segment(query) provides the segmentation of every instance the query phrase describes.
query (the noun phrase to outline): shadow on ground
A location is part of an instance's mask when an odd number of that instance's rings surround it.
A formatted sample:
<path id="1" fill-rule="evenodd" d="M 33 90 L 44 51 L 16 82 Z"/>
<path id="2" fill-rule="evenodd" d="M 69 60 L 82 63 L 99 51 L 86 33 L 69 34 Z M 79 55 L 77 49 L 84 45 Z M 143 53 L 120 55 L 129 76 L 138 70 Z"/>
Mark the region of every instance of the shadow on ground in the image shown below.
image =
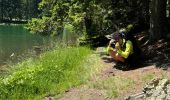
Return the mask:
<path id="1" fill-rule="evenodd" d="M 142 50 L 143 50 L 144 58 L 143 58 L 146 63 L 150 63 L 155 65 L 157 68 L 162 68 L 160 69 L 167 70 L 169 67 L 170 69 L 170 40 L 168 39 L 163 39 L 159 40 L 156 42 L 152 44 L 147 44 L 149 45 L 144 46 Z"/>
<path id="2" fill-rule="evenodd" d="M 138 64 L 134 67 L 132 67 L 126 70 L 133 70 L 139 68 L 146 67 L 150 65 L 154 65 L 158 68 L 160 68 L 164 70 L 166 70 L 170 69 L 170 39 L 161 39 L 153 43 L 149 43 L 148 40 L 149 37 L 147 33 L 141 34 L 140 32 L 140 35 L 136 35 L 135 38 L 136 38 L 140 48 L 141 48 L 142 54 L 142 56 L 140 60 L 140 63 Z M 106 48 L 100 47 L 98 48 L 97 49 L 97 50 L 101 57 L 104 61 L 104 62 L 108 63 L 112 63 L 112 61 L 114 65 L 115 62 L 110 56 L 106 54 Z"/>
<path id="3" fill-rule="evenodd" d="M 111 56 L 107 55 L 100 55 L 102 60 L 106 63 L 113 63 L 113 68 L 117 68 L 116 69 L 125 71 L 134 70 L 140 68 L 146 67 L 152 65 L 152 63 L 140 62 L 134 66 L 132 67 L 128 66 L 130 67 L 124 68 L 122 67 L 126 67 L 124 65 L 117 67 L 115 66 L 116 62 Z"/>

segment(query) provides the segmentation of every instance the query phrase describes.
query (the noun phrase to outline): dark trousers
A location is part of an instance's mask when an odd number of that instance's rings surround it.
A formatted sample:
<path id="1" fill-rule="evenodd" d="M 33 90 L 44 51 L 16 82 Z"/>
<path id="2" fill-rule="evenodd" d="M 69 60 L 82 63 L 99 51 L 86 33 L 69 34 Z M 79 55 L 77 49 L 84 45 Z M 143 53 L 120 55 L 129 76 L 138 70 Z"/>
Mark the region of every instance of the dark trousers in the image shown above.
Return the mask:
<path id="1" fill-rule="evenodd" d="M 137 64 L 139 60 L 138 54 L 137 56 L 134 52 L 133 54 L 129 55 L 129 56 L 125 61 L 126 65 L 129 67 L 133 67 L 137 66 Z"/>

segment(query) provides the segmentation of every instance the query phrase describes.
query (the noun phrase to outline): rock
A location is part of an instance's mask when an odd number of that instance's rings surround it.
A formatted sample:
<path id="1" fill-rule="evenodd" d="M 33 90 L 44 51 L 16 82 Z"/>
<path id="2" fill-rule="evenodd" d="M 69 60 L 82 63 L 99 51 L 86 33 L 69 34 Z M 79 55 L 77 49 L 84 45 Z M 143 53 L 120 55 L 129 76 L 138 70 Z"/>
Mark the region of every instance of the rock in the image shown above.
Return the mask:
<path id="1" fill-rule="evenodd" d="M 143 91 L 144 91 L 145 94 L 143 95 L 145 95 L 143 99 L 150 100 L 170 100 L 170 80 L 166 79 L 161 79 L 157 78 L 157 79 L 152 80 L 150 83 L 145 86 Z"/>
<path id="2" fill-rule="evenodd" d="M 168 84 L 167 87 L 167 94 L 169 94 L 170 96 L 170 84 Z"/>
<path id="3" fill-rule="evenodd" d="M 167 85 L 169 83 L 168 79 L 163 79 L 161 80 L 160 80 L 158 85 L 163 87 Z"/>
<path id="4" fill-rule="evenodd" d="M 153 89 L 159 84 L 159 80 L 161 79 L 157 78 L 155 79 L 154 79 L 149 83 L 145 85 L 147 86 L 145 86 L 143 91 L 144 93 L 147 92 L 151 91 Z"/>

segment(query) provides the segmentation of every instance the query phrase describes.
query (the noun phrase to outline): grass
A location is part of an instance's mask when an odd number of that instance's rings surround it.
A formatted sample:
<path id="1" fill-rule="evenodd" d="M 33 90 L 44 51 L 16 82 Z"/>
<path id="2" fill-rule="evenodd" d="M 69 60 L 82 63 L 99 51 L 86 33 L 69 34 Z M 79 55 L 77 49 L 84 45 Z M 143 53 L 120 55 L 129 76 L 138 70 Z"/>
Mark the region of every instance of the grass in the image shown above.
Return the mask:
<path id="1" fill-rule="evenodd" d="M 94 62 L 97 62 L 97 56 L 91 56 L 92 52 L 90 49 L 83 47 L 73 47 L 67 48 L 69 47 L 65 48 L 59 48 L 55 50 L 47 52 L 41 55 L 38 59 L 25 61 L 15 66 L 13 66 L 17 69 L 9 75 L 3 78 L 1 78 L 0 87 L 0 99 L 11 100 L 34 100 L 32 99 L 40 100 L 44 98 L 45 96 L 50 95 L 55 95 L 63 92 L 72 87 L 74 87 L 83 83 L 89 78 L 95 68 L 94 66 L 96 66 Z"/>
<path id="2" fill-rule="evenodd" d="M 155 75 L 152 73 L 148 74 L 147 74 L 143 76 L 142 77 L 142 82 L 146 83 L 155 78 Z"/>
<path id="3" fill-rule="evenodd" d="M 126 78 L 115 76 L 116 77 L 111 77 L 101 81 L 96 82 L 98 83 L 93 84 L 93 88 L 95 88 L 101 90 L 106 90 L 107 92 L 108 97 L 114 97 L 118 96 L 121 92 L 126 90 L 130 87 L 134 85 L 135 85 L 135 83 L 132 79 Z"/>
<path id="4" fill-rule="evenodd" d="M 154 73 L 150 73 L 146 74 L 141 77 L 142 82 L 146 84 L 147 83 L 156 78 L 168 78 L 168 76 L 164 73 L 160 72 L 159 75 L 157 75 Z"/>

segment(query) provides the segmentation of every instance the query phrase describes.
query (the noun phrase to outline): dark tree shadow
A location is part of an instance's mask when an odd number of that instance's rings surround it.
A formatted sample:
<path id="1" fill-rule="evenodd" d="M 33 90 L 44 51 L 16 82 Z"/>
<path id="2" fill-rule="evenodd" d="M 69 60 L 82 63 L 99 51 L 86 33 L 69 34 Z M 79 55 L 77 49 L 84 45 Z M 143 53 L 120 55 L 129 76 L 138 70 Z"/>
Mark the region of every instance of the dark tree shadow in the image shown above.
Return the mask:
<path id="1" fill-rule="evenodd" d="M 143 50 L 143 51 L 145 55 L 145 61 L 148 63 L 154 64 L 156 67 L 164 70 L 168 70 L 170 67 L 170 40 L 168 39 L 163 39 L 159 40 L 156 42 L 152 44 L 150 44 L 144 47 Z"/>
<path id="2" fill-rule="evenodd" d="M 105 56 L 107 55 L 101 57 L 101 59 L 106 63 L 110 63 L 114 62 L 115 64 L 115 60 L 109 56 Z"/>
<path id="3" fill-rule="evenodd" d="M 135 66 L 131 67 L 133 66 L 124 67 L 124 65 L 120 65 L 123 67 L 118 66 L 120 67 L 117 67 L 115 66 L 116 62 L 111 56 L 107 55 L 100 55 L 102 60 L 106 63 L 113 63 L 113 66 L 112 67 L 117 69 L 120 70 L 126 71 L 133 70 L 140 68 L 146 67 L 152 65 L 151 63 L 141 62 L 135 64 Z"/>
<path id="4" fill-rule="evenodd" d="M 148 41 L 147 36 L 143 38 L 139 41 L 138 39 L 138 42 L 140 42 L 141 54 L 142 54 L 140 60 L 140 62 L 136 64 L 135 65 L 135 66 L 127 68 L 126 70 L 134 70 L 140 68 L 146 67 L 152 65 L 153 65 L 157 68 L 164 69 L 162 70 L 166 70 L 170 69 L 170 39 L 161 39 L 153 43 L 144 44 L 146 43 L 143 41 Z M 108 55 L 105 54 L 107 53 L 99 53 L 101 57 L 104 61 L 104 62 L 109 63 L 115 63 L 115 61 Z M 137 37 L 140 38 L 144 36 L 142 36 Z"/>

